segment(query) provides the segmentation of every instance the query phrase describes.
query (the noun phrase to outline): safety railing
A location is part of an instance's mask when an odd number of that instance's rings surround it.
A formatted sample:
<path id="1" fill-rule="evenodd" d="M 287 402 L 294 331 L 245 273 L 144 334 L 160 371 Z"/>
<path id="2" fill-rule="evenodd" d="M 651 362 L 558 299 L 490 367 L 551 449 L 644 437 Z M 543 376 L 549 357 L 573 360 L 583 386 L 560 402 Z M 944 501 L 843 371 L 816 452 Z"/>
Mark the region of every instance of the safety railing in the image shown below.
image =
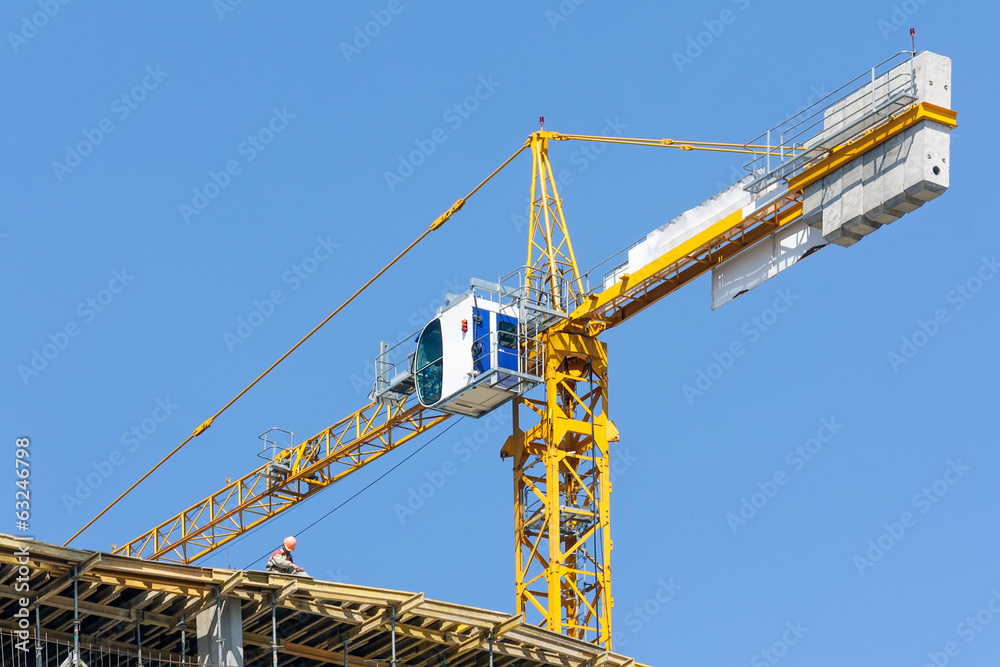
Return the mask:
<path id="1" fill-rule="evenodd" d="M 541 271 L 536 267 L 522 266 L 501 277 L 498 284 L 501 293 L 507 296 L 510 305 L 516 306 L 520 313 L 519 318 L 526 323 L 526 331 L 533 337 L 564 318 L 583 302 L 584 298 L 589 292 L 589 275 L 580 276 L 578 280 L 568 275 Z"/>
<path id="2" fill-rule="evenodd" d="M 401 400 L 411 393 L 414 386 L 414 368 L 415 342 L 421 330 L 417 330 L 394 344 L 384 342 L 380 343 L 380 353 L 375 360 L 375 378 L 372 393 L 369 398 L 373 400 L 377 398 L 394 402 Z"/>
<path id="3" fill-rule="evenodd" d="M 78 655 L 75 650 L 73 640 L 51 635 L 43 630 L 40 638 L 35 638 L 33 629 L 29 640 L 22 640 L 13 634 L 12 630 L 0 627 L 0 666 L 7 667 L 195 667 L 199 664 L 196 656 L 183 656 L 142 648 L 126 648 L 116 645 L 93 644 L 89 641 L 80 641 Z"/>
<path id="4" fill-rule="evenodd" d="M 827 156 L 832 149 L 848 142 L 917 101 L 917 90 L 914 66 L 915 52 L 901 51 L 871 68 L 799 112 L 746 143 L 747 150 L 753 150 L 753 156 L 743 168 L 755 177 L 744 189 L 758 196 L 772 185 L 790 178 Z M 754 145 L 765 147 L 761 149 L 750 149 Z"/>
<path id="5" fill-rule="evenodd" d="M 539 338 L 527 335 L 520 326 L 516 332 L 499 333 L 495 339 L 492 334 L 487 334 L 473 341 L 472 348 L 474 361 L 473 370 L 476 376 L 470 386 L 474 386 L 487 381 L 493 385 L 520 395 L 544 381 L 544 346 Z M 506 341 L 500 338 L 510 336 Z"/>
<path id="6" fill-rule="evenodd" d="M 258 453 L 258 457 L 270 463 L 268 471 L 271 477 L 281 477 L 290 471 L 290 462 L 287 456 L 282 455 L 295 445 L 293 432 L 273 426 L 258 436 L 263 443 L 263 447 Z"/>

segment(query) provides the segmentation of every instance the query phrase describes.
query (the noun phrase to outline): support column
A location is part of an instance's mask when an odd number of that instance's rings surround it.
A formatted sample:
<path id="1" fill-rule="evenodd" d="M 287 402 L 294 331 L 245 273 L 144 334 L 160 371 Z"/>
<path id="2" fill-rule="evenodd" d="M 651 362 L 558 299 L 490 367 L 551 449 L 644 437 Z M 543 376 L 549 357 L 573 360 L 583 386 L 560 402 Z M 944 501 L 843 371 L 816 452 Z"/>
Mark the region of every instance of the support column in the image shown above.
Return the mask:
<path id="1" fill-rule="evenodd" d="M 396 667 L 397 663 L 396 648 L 396 608 L 392 606 L 391 613 L 391 663 L 392 667 Z"/>
<path id="2" fill-rule="evenodd" d="M 196 623 L 199 663 L 200 667 L 243 667 L 243 656 L 242 619 L 241 601 L 237 598 L 225 597 L 216 604 L 212 605 L 197 615 Z"/>
<path id="3" fill-rule="evenodd" d="M 78 566 L 74 565 L 73 574 L 74 613 L 73 625 L 74 631 L 74 644 L 73 659 L 72 663 L 74 667 L 79 667 L 80 663 L 79 643 L 79 639 L 81 623 L 79 615 L 79 601 L 78 584 L 79 580 L 78 571 Z"/>
<path id="4" fill-rule="evenodd" d="M 40 618 L 40 612 L 39 607 L 36 606 L 35 611 L 35 641 L 36 667 L 43 667 L 43 651 Z"/>
<path id="5" fill-rule="evenodd" d="M 185 615 L 181 614 L 180 622 L 178 625 L 181 631 L 180 652 L 181 650 L 181 663 L 182 667 L 185 666 L 187 661 L 186 656 L 187 640 L 186 633 L 188 626 L 188 624 L 185 619 Z"/>
<path id="6" fill-rule="evenodd" d="M 277 636 L 276 605 L 277 599 L 275 593 L 272 593 L 271 598 L 272 634 L 272 667 L 278 667 L 278 650 L 279 646 Z"/>

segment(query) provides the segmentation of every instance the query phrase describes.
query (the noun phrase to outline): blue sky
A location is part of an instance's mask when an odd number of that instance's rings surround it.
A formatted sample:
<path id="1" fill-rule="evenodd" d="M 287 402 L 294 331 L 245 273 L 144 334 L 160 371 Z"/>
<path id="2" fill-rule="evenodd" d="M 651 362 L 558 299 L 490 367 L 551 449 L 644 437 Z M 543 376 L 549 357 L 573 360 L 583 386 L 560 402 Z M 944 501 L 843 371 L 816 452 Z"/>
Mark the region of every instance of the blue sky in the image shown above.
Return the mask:
<path id="1" fill-rule="evenodd" d="M 3 4 L 4 157 L 0 164 L 0 262 L 5 320 L 0 369 L 4 448 L 13 459 L 16 437 L 31 437 L 32 528 L 39 539 L 61 543 L 238 391 L 520 145 L 545 114 L 547 130 L 743 142 L 909 44 L 908 27 L 917 28 L 917 46 L 954 59 L 953 102 L 961 124 L 953 134 L 951 188 L 944 196 L 848 249 L 833 247 L 714 313 L 705 277 L 604 336 L 611 353 L 611 415 L 621 432 L 612 505 L 615 649 L 649 664 L 922 665 L 945 656 L 953 666 L 993 664 L 1000 648 L 997 548 L 996 331 L 1000 280 L 984 280 L 1000 252 L 993 184 L 996 6 L 936 0 L 823 4 L 743 0 L 673 6 L 655 2 L 353 3 L 99 3 L 18 0 Z M 411 255 L 74 544 L 93 550 L 124 542 L 257 466 L 258 433 L 276 425 L 309 437 L 365 403 L 367 366 L 384 340 L 413 330 L 472 276 L 492 279 L 524 263 L 527 237 L 516 221 L 527 200 L 531 164 L 524 155 Z M 463 420 L 347 505 L 300 535 L 298 559 L 312 574 L 506 611 L 514 607 L 511 470 L 497 455 L 510 426 L 506 409 L 490 421 Z M 613 146 L 599 154 L 565 143 L 551 148 L 552 162 L 573 178 L 561 192 L 579 262 L 587 268 L 736 180 L 739 158 Z M 382 460 L 203 563 L 245 568 L 403 460 L 430 437 Z M 737 340 L 747 349 L 702 395 L 688 400 L 682 390 Z M 412 515 L 398 516 L 411 491 L 450 462 L 458 470 Z M 743 525 L 726 518 L 757 492 L 772 495 Z M 755 324 L 780 297 L 793 304 L 765 330 Z M 914 338 L 923 343 L 904 365 L 888 360 Z M 857 564 L 879 540 L 890 548 L 868 567 Z M 47 344 L 50 357 L 35 375 L 22 371 Z M 93 471 L 108 473 L 95 488 L 78 488 Z M 237 329 L 256 309 L 250 336 Z M 421 164 L 400 164 L 422 146 Z M 475 452 L 462 439 L 486 442 Z"/>

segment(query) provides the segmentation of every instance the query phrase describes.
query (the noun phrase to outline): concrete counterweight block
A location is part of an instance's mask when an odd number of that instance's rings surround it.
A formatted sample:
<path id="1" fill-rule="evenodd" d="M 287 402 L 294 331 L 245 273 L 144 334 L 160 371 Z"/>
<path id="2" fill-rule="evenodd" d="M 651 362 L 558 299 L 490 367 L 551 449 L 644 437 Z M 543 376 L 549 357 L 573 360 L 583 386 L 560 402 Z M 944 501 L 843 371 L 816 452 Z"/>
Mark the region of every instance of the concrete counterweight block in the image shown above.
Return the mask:
<path id="1" fill-rule="evenodd" d="M 823 208 L 822 231 L 825 240 L 830 243 L 834 243 L 843 246 L 849 246 L 861 239 L 861 235 L 844 229 L 842 192 L 844 167 L 833 172 L 822 179 L 824 192 L 823 199 Z"/>
<path id="2" fill-rule="evenodd" d="M 951 59 L 934 53 L 925 51 L 920 53 L 914 60 L 914 71 L 917 85 L 918 97 L 923 101 L 945 108 L 951 108 L 951 92 L 952 64 Z"/>
<path id="3" fill-rule="evenodd" d="M 945 192 L 949 188 L 950 127 L 928 120 L 924 120 L 876 146 L 804 189 L 802 219 L 808 225 L 820 230 L 827 243 L 849 246 L 885 224 L 889 224 Z M 823 131 L 810 142 L 843 145 L 846 140 L 876 121 L 890 120 L 892 114 L 905 110 L 913 99 L 946 108 L 951 106 L 951 59 L 924 51 L 911 62 L 902 63 L 834 103 L 824 112 Z"/>
<path id="4" fill-rule="evenodd" d="M 904 184 L 907 158 L 911 151 L 914 135 L 908 130 L 894 136 L 885 143 L 885 160 L 883 172 L 883 197 L 885 206 L 902 214 L 909 213 L 920 207 L 924 202 L 906 194 Z"/>
<path id="5" fill-rule="evenodd" d="M 949 188 L 950 131 L 948 127 L 931 121 L 924 121 L 906 132 L 913 132 L 913 139 L 904 169 L 903 190 L 906 196 L 924 202 L 929 201 L 939 196 Z"/>
<path id="6" fill-rule="evenodd" d="M 822 178 L 820 181 L 815 182 L 804 188 L 803 195 L 803 207 L 802 220 L 808 225 L 817 229 L 822 229 L 823 211 L 823 197 L 824 191 Z"/>
<path id="7" fill-rule="evenodd" d="M 823 222 L 822 231 L 825 236 L 840 228 L 843 222 L 841 200 L 843 177 L 842 167 L 822 178 L 823 190 Z"/>
<path id="8" fill-rule="evenodd" d="M 856 159 L 841 168 L 843 173 L 841 200 L 843 223 L 842 227 L 845 231 L 864 236 L 878 229 L 882 224 L 870 220 L 865 215 L 863 191 L 863 178 L 864 164 L 862 159 Z"/>
<path id="9" fill-rule="evenodd" d="M 884 206 L 884 179 L 885 145 L 880 144 L 863 155 L 863 176 L 862 180 L 863 194 L 863 206 L 865 217 L 880 224 L 888 224 L 898 219 L 902 214 Z"/>
<path id="10" fill-rule="evenodd" d="M 861 240 L 862 236 L 859 234 L 845 230 L 842 226 L 834 231 L 827 235 L 824 235 L 824 239 L 829 243 L 835 244 L 844 247 L 848 247 Z"/>

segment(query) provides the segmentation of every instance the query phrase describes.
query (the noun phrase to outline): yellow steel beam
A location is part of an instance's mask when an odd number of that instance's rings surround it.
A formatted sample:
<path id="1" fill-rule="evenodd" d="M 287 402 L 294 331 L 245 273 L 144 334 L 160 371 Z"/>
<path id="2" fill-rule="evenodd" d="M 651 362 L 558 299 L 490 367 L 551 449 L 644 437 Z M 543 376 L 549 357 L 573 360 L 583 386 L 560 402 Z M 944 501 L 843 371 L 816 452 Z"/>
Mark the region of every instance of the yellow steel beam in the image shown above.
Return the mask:
<path id="1" fill-rule="evenodd" d="M 315 436 L 284 452 L 275 462 L 264 465 L 129 542 L 115 549 L 112 553 L 151 560 L 190 563 L 382 456 L 447 419 L 451 415 L 422 407 L 412 398 L 395 405 L 369 404 Z"/>
<path id="2" fill-rule="evenodd" d="M 801 192 L 804 188 L 898 134 L 924 120 L 936 122 L 951 128 L 957 127 L 957 112 L 926 102 L 922 102 L 892 117 L 888 121 L 868 130 L 860 137 L 833 149 L 824 159 L 795 176 L 788 181 L 789 190 Z"/>

